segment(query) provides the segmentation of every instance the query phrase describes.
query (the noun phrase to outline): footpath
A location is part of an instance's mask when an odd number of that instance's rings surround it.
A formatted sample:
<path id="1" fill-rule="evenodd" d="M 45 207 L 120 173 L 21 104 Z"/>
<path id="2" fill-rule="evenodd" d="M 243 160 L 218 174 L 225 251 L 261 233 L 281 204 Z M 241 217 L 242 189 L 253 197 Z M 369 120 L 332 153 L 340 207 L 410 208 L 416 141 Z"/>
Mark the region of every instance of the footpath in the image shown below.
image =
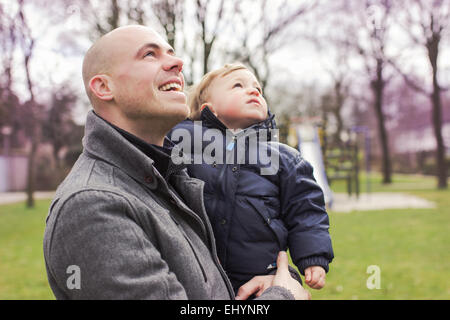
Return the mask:
<path id="1" fill-rule="evenodd" d="M 378 193 L 362 194 L 357 198 L 354 196 L 349 196 L 345 193 L 333 193 L 333 201 L 331 211 L 342 212 L 394 209 L 417 208 L 434 208 L 436 204 L 421 198 L 403 193 L 390 193 L 376 192 Z M 26 201 L 26 193 L 22 192 L 10 192 L 6 193 L 0 193 L 0 205 L 3 204 L 14 203 Z M 39 191 L 34 193 L 35 199 L 51 199 L 54 195 L 54 191 L 46 192 Z"/>
<path id="2" fill-rule="evenodd" d="M 26 193 L 24 192 L 8 192 L 4 193 L 0 193 L 0 205 L 3 204 L 15 203 L 20 202 L 26 201 L 27 197 Z M 50 199 L 54 196 L 55 192 L 51 191 L 47 192 L 38 191 L 34 193 L 34 198 L 37 199 Z"/>
<path id="3" fill-rule="evenodd" d="M 333 193 L 333 202 L 331 207 L 331 211 L 340 212 L 362 211 L 375 210 L 419 208 L 435 208 L 435 204 L 427 200 L 409 194 L 393 192 L 389 193 L 381 192 L 367 194 L 367 193 L 360 194 L 358 198 L 355 196 L 349 196 L 345 193 Z"/>

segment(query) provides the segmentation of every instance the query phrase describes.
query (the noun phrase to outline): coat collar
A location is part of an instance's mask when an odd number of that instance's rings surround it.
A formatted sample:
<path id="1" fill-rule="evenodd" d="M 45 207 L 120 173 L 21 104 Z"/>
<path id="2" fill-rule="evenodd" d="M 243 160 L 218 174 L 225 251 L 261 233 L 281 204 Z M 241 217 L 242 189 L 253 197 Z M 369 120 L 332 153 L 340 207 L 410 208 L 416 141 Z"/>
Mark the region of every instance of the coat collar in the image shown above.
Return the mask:
<path id="1" fill-rule="evenodd" d="M 214 114 L 207 106 L 202 111 L 200 120 L 202 121 L 204 126 L 211 128 L 216 128 L 222 130 L 228 129 Z M 276 129 L 276 124 L 274 119 L 275 115 L 268 111 L 268 117 L 264 120 L 253 125 L 247 129 L 251 128 L 256 129 L 266 129 L 271 128 Z"/>
<path id="2" fill-rule="evenodd" d="M 164 180 L 154 167 L 154 160 L 151 158 L 130 142 L 121 134 L 91 110 L 88 114 L 85 126 L 85 135 L 83 139 L 83 152 L 89 156 L 106 162 L 115 167 L 119 168 L 134 179 L 152 189 L 156 189 L 158 180 L 166 184 Z M 174 146 L 176 153 L 178 147 Z"/>
<path id="3" fill-rule="evenodd" d="M 200 119 L 204 127 L 218 129 L 224 132 L 228 129 L 214 114 L 207 106 L 202 110 Z M 236 134 L 236 136 L 245 136 L 248 134 L 245 132 L 257 132 L 261 129 L 276 129 L 275 115 L 268 111 L 268 117 L 264 120 L 253 125 L 243 130 Z M 248 130 L 252 128 L 254 130 Z"/>

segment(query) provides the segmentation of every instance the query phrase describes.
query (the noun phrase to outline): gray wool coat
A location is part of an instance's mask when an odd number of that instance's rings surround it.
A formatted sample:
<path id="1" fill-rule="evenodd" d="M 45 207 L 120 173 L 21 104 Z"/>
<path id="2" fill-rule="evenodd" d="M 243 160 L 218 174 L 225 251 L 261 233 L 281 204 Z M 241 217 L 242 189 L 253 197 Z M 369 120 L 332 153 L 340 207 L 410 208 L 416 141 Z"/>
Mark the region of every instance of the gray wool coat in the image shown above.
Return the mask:
<path id="1" fill-rule="evenodd" d="M 49 210 L 44 237 L 44 255 L 49 283 L 57 299 L 234 299 L 232 287 L 218 259 L 212 229 L 205 212 L 203 201 L 203 181 L 189 177 L 184 170 L 172 175 L 168 183 L 153 166 L 153 161 L 123 137 L 107 123 L 90 111 L 86 122 L 83 152 L 66 178 L 58 188 Z M 280 287 L 271 287 L 260 297 L 266 299 L 294 299 L 289 291 Z"/>

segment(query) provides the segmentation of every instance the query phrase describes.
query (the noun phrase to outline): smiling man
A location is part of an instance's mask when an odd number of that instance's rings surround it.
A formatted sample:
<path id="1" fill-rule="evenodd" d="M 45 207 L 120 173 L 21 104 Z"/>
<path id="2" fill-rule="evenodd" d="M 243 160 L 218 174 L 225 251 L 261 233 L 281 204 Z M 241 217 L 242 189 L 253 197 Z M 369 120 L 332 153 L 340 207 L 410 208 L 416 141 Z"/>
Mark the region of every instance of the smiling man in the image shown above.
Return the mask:
<path id="1" fill-rule="evenodd" d="M 184 81 L 181 71 L 183 64 L 182 60 L 175 56 L 174 51 L 158 34 L 144 27 L 132 26 L 117 29 L 105 35 L 87 51 L 83 65 L 83 78 L 86 90 L 96 113 L 104 119 L 152 144 L 162 145 L 165 133 L 177 123 L 185 118 L 189 111 L 186 102 L 186 97 L 183 91 Z"/>
<path id="2" fill-rule="evenodd" d="M 187 117 L 189 111 L 183 89 L 182 60 L 176 57 L 173 49 L 154 30 L 140 26 L 128 26 L 113 30 L 98 40 L 87 52 L 83 64 L 83 78 L 86 90 L 93 107 L 87 117 L 82 153 L 70 173 L 58 188 L 50 208 L 44 238 L 44 253 L 49 283 L 57 299 L 233 299 L 234 295 L 231 285 L 218 259 L 211 227 L 204 210 L 203 197 L 203 182 L 189 177 L 184 167 L 173 163 L 170 157 L 173 146 L 164 136 L 176 124 Z M 280 253 L 277 275 L 253 279 L 244 286 L 240 298 L 245 298 L 257 291 L 269 287 L 260 297 L 267 299 L 308 299 L 308 293 L 289 274 L 286 253 Z"/>

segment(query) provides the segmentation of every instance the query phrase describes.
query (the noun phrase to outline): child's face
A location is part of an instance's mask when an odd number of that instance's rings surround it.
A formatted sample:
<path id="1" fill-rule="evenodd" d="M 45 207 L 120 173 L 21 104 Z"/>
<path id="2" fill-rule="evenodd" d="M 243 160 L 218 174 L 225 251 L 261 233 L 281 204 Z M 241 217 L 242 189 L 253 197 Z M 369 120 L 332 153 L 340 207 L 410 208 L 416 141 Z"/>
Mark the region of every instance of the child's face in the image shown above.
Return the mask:
<path id="1" fill-rule="evenodd" d="M 219 77 L 213 80 L 209 88 L 209 96 L 207 104 L 220 121 L 221 120 L 229 129 L 244 129 L 267 118 L 267 104 L 262 94 L 260 85 L 254 75 L 249 71 L 245 69 L 241 69 L 232 72 L 223 77 Z"/>

